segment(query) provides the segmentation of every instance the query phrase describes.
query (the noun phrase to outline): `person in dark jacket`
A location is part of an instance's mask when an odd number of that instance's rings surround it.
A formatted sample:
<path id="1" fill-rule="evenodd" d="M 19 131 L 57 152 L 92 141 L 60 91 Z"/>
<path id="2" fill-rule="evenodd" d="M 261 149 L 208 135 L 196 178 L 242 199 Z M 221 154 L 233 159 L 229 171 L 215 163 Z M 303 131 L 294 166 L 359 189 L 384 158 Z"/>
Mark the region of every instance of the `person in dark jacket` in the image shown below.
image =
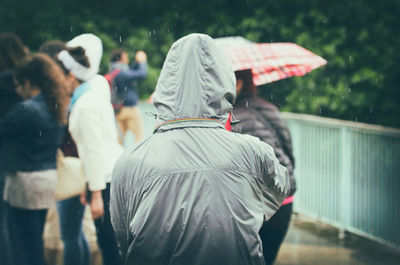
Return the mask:
<path id="1" fill-rule="evenodd" d="M 15 77 L 17 85 L 17 92 L 26 100 L 15 105 L 0 121 L 0 138 L 5 140 L 7 151 L 5 171 L 7 175 L 4 193 L 4 198 L 8 207 L 8 221 L 10 232 L 10 239 L 14 262 L 19 265 L 32 264 L 45 265 L 42 236 L 47 210 L 54 202 L 54 193 L 57 180 L 56 165 L 56 153 L 63 135 L 69 99 L 66 93 L 65 78 L 59 66 L 46 55 L 38 54 L 18 66 L 15 71 Z"/>
<path id="2" fill-rule="evenodd" d="M 12 33 L 0 33 L 0 119 L 5 116 L 16 103 L 22 101 L 22 97 L 15 91 L 14 77 L 13 75 L 15 66 L 29 55 L 29 51 L 18 36 Z M 2 140 L 0 137 L 0 215 L 0 250 L 0 264 L 5 264 L 3 265 L 11 264 L 10 247 L 8 236 L 8 231 L 6 222 L 7 218 L 6 206 L 3 199 L 3 193 L 5 181 L 4 167 L 5 157 L 7 153 L 6 147 L 2 147 Z"/>
<path id="3" fill-rule="evenodd" d="M 145 52 L 140 50 L 136 52 L 135 60 L 129 67 L 129 59 L 128 54 L 124 49 L 120 48 L 112 52 L 111 60 L 112 64 L 110 73 L 118 71 L 111 87 L 116 90 L 116 94 L 120 100 L 120 106 L 114 106 L 119 127 L 122 133 L 121 143 L 127 131 L 130 130 L 134 135 L 136 143 L 137 142 L 143 139 L 143 125 L 139 109 L 137 105 L 139 101 L 139 97 L 137 89 L 137 81 L 143 80 L 148 74 L 147 56 Z"/>
<path id="4" fill-rule="evenodd" d="M 257 137 L 262 141 L 272 146 L 277 157 L 281 165 L 285 166 L 288 171 L 290 179 L 291 187 L 288 198 L 286 198 L 279 210 L 273 215 L 271 219 L 265 222 L 259 233 L 263 243 L 263 249 L 265 261 L 267 265 L 272 264 L 276 258 L 280 246 L 287 232 L 290 223 L 292 210 L 293 195 L 296 189 L 296 185 L 293 173 L 295 162 L 293 154 L 292 142 L 290 133 L 285 123 L 281 117 L 278 108 L 271 103 L 257 96 L 257 91 L 253 81 L 253 76 L 251 70 L 235 71 L 237 82 L 237 99 L 233 109 L 233 115 L 239 122 L 232 125 L 232 131 Z"/>

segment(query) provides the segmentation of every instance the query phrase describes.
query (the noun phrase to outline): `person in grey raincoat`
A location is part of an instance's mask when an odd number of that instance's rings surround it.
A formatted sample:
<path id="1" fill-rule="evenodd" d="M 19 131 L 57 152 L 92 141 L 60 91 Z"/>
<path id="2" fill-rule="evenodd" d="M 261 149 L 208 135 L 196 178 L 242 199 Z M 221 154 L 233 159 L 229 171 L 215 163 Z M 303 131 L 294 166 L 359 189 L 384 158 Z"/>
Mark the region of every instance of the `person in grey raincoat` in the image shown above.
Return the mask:
<path id="1" fill-rule="evenodd" d="M 154 102 L 157 112 L 157 126 L 152 136 L 125 151 L 114 168 L 111 186 L 111 219 L 124 264 L 144 264 L 148 265 L 165 264 L 175 265 L 220 264 L 240 265 L 264 263 L 261 242 L 258 233 L 264 221 L 273 215 L 287 195 L 290 185 L 286 169 L 280 165 L 271 146 L 252 136 L 233 133 L 225 130 L 224 126 L 235 99 L 235 76 L 227 59 L 217 47 L 213 39 L 204 34 L 190 34 L 174 43 L 168 54 L 160 75 L 154 97 Z"/>

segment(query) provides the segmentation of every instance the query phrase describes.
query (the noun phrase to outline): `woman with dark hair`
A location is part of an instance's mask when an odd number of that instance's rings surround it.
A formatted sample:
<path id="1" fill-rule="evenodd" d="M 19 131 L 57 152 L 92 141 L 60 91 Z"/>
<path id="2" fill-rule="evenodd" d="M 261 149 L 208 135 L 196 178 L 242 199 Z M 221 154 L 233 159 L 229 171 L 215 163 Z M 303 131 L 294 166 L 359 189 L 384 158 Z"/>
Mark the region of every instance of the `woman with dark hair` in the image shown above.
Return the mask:
<path id="1" fill-rule="evenodd" d="M 9 110 L 11 106 L 23 99 L 16 93 L 15 88 L 13 76 L 13 70 L 19 62 L 29 56 L 29 49 L 24 45 L 19 37 L 13 33 L 0 33 L 0 119 Z"/>
<path id="2" fill-rule="evenodd" d="M 25 45 L 22 42 L 19 37 L 12 33 L 0 33 L 0 119 L 17 103 L 21 101 L 22 97 L 15 91 L 15 87 L 13 74 L 13 70 L 19 62 L 29 55 L 29 51 Z M 4 159 L 0 159 L 0 249 L 2 250 L 0 254 L 0 264 L 9 264 L 10 260 L 10 250 L 7 225 L 6 208 L 3 198 L 3 193 L 5 181 L 4 170 Z M 0 139 L 0 157 L 5 157 L 8 152 L 5 148 L 2 147 L 2 139 Z"/>
<path id="3" fill-rule="evenodd" d="M 67 49 L 60 52 L 58 58 L 69 72 L 68 77 L 71 82 L 74 91 L 71 100 L 69 120 L 69 131 L 76 145 L 79 157 L 83 163 L 88 189 L 88 199 L 95 224 L 98 242 L 102 255 L 104 265 L 115 265 L 122 264 L 111 223 L 109 209 L 110 188 L 111 174 L 115 163 L 122 152 L 122 148 L 118 142 L 116 123 L 112 106 L 110 90 L 108 83 L 104 77 L 98 74 L 102 53 L 102 42 L 98 37 L 92 34 L 82 34 L 67 43 Z M 81 201 L 83 205 L 79 205 L 79 197 L 72 198 L 58 203 L 61 226 L 75 222 L 75 228 L 80 228 L 82 221 L 82 216 L 75 215 L 72 221 L 70 213 L 80 209 L 82 213 L 86 202 L 86 194 L 82 194 Z M 69 257 L 76 260 L 73 265 L 85 264 L 85 260 L 78 259 L 79 255 Z M 76 242 L 77 236 L 74 242 L 70 241 L 68 248 L 79 247 Z"/>
<path id="4" fill-rule="evenodd" d="M 29 53 L 29 49 L 25 46 L 19 37 L 13 33 L 7 32 L 9 33 L 0 33 L 0 71 L 2 71 L 15 68 L 22 58 L 26 57 Z"/>
<path id="5" fill-rule="evenodd" d="M 253 76 L 251 70 L 235 71 L 237 98 L 232 112 L 234 116 L 239 122 L 232 125 L 232 131 L 250 135 L 258 137 L 262 141 L 273 147 L 275 154 L 281 165 L 285 166 L 289 174 L 291 187 L 289 193 L 289 197 L 286 198 L 279 209 L 270 219 L 265 221 L 259 233 L 262 241 L 263 252 L 266 265 L 272 265 L 275 260 L 281 244 L 283 241 L 289 226 L 291 218 L 292 210 L 293 195 L 296 189 L 296 184 L 293 174 L 295 162 L 293 153 L 291 137 L 289 130 L 280 115 L 278 108 L 271 103 L 257 96 L 257 89 L 253 82 Z"/>
<path id="6" fill-rule="evenodd" d="M 69 98 L 66 93 L 66 81 L 61 69 L 54 61 L 44 54 L 37 54 L 15 68 L 15 81 L 17 85 L 17 92 L 26 100 L 15 105 L 0 121 L 0 138 L 4 139 L 7 146 L 6 169 L 7 175 L 4 193 L 4 199 L 8 206 L 8 221 L 10 229 L 10 240 L 15 264 L 45 264 L 42 236 L 47 210 L 54 202 L 54 192 L 57 181 L 56 164 L 56 153 L 60 143 L 66 118 L 66 112 L 69 102 Z"/>

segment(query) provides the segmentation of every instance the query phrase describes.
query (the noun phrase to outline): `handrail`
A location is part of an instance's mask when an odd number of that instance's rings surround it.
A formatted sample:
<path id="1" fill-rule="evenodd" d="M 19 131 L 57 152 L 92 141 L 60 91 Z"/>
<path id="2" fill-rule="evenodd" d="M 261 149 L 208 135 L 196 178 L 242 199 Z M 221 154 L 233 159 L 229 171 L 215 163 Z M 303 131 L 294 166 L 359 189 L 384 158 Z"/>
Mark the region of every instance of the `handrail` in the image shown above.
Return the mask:
<path id="1" fill-rule="evenodd" d="M 321 123 L 325 125 L 341 126 L 345 126 L 354 129 L 364 130 L 368 130 L 372 132 L 376 132 L 388 134 L 392 134 L 400 137 L 400 129 L 396 128 L 370 124 L 358 122 L 349 121 L 323 117 L 312 115 L 306 114 L 302 114 L 286 112 L 282 112 L 282 117 L 288 119 L 301 120 L 301 121 L 317 123 Z"/>

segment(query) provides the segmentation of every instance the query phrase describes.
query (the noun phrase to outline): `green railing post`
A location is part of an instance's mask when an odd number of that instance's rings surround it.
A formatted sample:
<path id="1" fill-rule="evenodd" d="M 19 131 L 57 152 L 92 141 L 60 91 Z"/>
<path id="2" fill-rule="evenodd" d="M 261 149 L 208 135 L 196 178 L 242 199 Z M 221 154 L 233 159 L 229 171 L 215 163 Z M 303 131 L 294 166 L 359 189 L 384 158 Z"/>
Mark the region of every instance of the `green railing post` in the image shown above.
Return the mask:
<path id="1" fill-rule="evenodd" d="M 351 133 L 347 127 L 343 126 L 341 129 L 341 150 L 340 152 L 341 156 L 340 163 L 341 167 L 340 170 L 341 174 L 340 178 L 341 188 L 341 195 L 340 212 L 341 226 L 339 229 L 339 238 L 343 240 L 345 236 L 345 232 L 351 224 L 351 210 L 352 204 L 351 200 L 352 184 L 352 175 L 351 177 L 352 169 L 352 144 Z"/>

